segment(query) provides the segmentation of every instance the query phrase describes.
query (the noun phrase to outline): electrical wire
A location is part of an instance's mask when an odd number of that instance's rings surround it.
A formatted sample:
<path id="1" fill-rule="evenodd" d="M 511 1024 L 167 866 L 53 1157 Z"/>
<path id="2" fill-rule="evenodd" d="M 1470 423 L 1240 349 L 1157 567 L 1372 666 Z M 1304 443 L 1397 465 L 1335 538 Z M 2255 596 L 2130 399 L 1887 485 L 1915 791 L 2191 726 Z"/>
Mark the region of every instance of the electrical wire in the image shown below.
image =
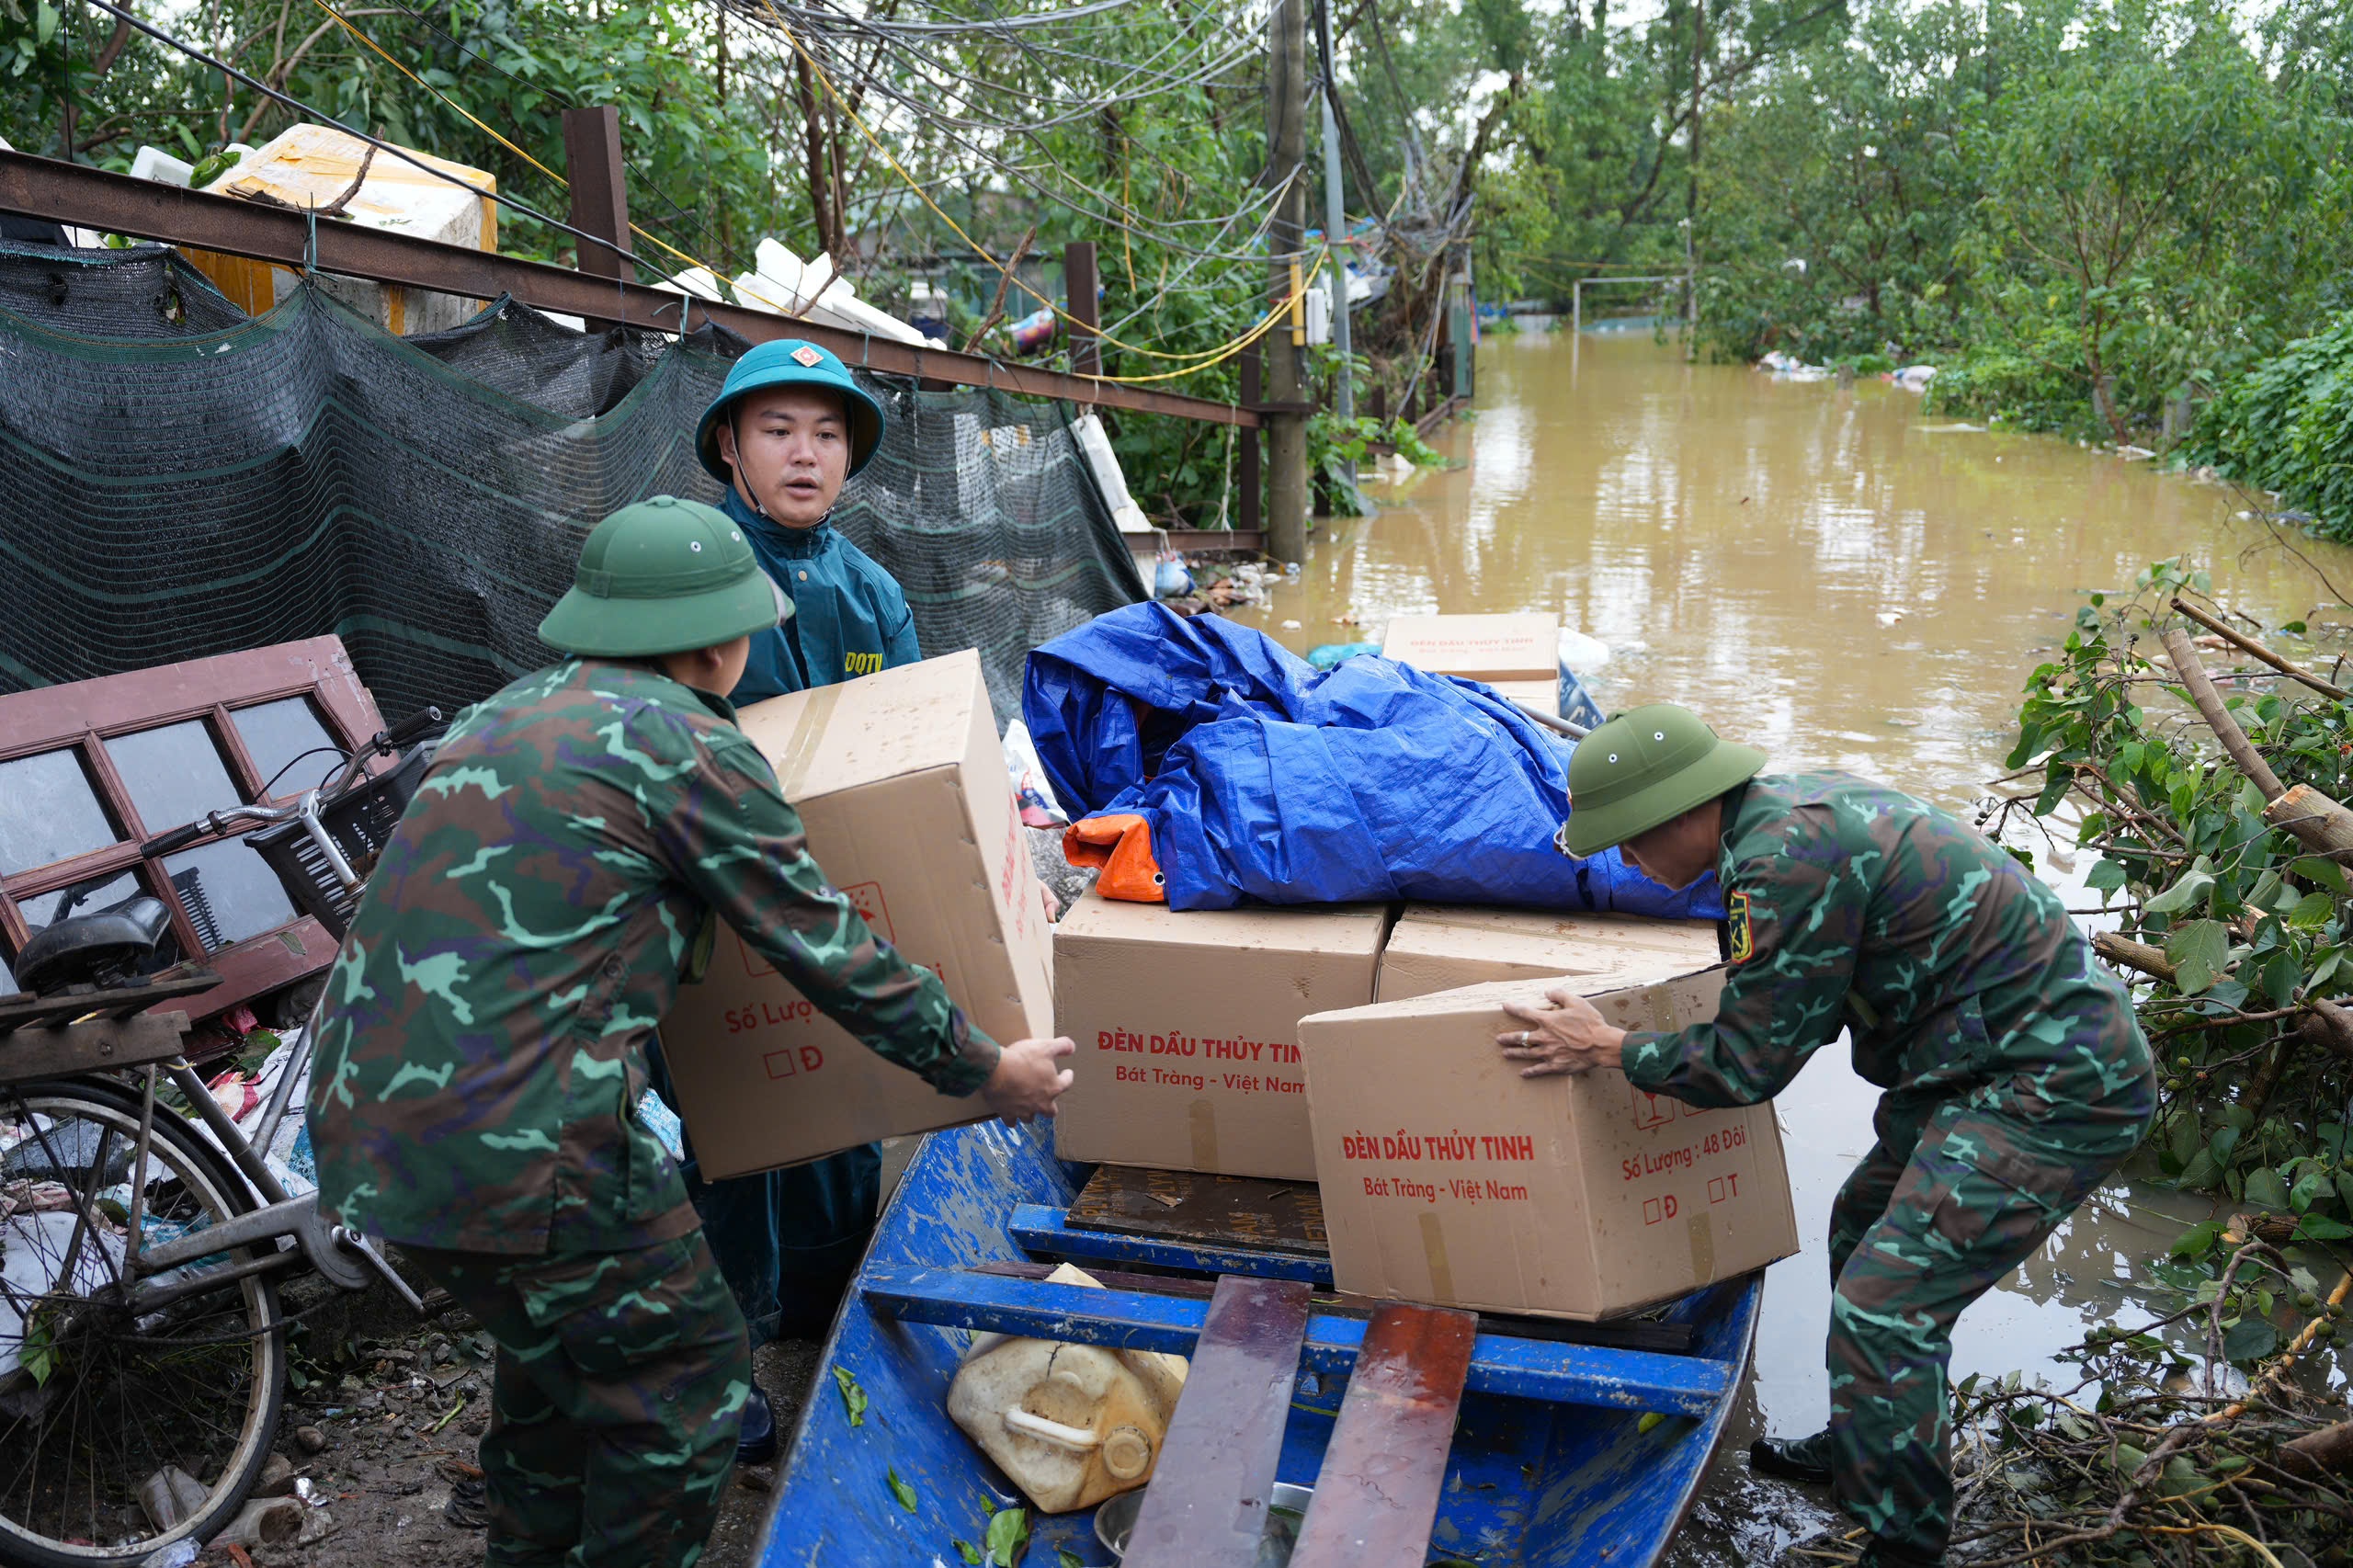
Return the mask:
<path id="1" fill-rule="evenodd" d="M 521 158 L 562 189 L 569 190 L 569 182 L 525 149 L 491 126 L 428 82 L 324 0 L 312 0 L 316 6 L 404 75 L 426 90 L 515 155 Z M 709 264 L 665 241 L 632 221 L 631 232 L 692 267 L 710 270 Z M 640 260 L 632 253 L 620 252 L 633 262 Z M 608 249 L 618 249 L 599 239 L 596 243 Z M 788 312 L 801 320 L 801 312 Z"/>
<path id="2" fill-rule="evenodd" d="M 1330 246 L 1299 274 L 1302 282 L 1252 328 L 1219 347 L 1196 353 L 1170 354 L 1131 344 L 1101 333 L 1027 284 L 981 246 L 925 192 L 861 119 L 843 111 L 895 174 L 976 254 L 1056 315 L 1113 347 L 1168 362 L 1184 362 L 1184 368 L 1151 375 L 1087 378 L 1112 384 L 1140 384 L 1176 379 L 1233 358 L 1264 336 L 1299 301 Z M 504 193 L 483 190 L 410 151 L 361 131 L 147 22 L 109 0 L 88 0 L 94 6 L 191 59 L 243 83 L 279 103 L 343 131 L 473 196 L 489 199 L 553 230 L 609 249 L 609 242 L 575 228 Z M 319 9 L 402 73 L 561 187 L 570 188 L 563 177 L 414 72 L 323 0 L 313 0 Z M 768 0 L 763 0 L 784 37 L 808 64 L 839 108 L 842 97 L 822 62 L 811 55 Z M 708 264 L 633 223 L 631 231 L 688 264 L 710 270 Z M 620 252 L 634 264 L 643 264 L 633 253 Z"/>
<path id="3" fill-rule="evenodd" d="M 481 188 L 443 168 L 437 167 L 416 153 L 367 134 L 149 23 L 110 0 L 85 0 L 89 4 L 210 69 L 219 71 L 311 119 L 341 131 L 383 153 L 390 153 L 430 176 L 462 189 L 474 198 L 490 199 L 531 220 L 587 243 L 609 246 L 608 242 L 581 231 L 503 193 Z M 631 253 L 622 253 L 634 262 L 637 258 Z"/>
<path id="4" fill-rule="evenodd" d="M 1035 93 L 1001 80 L 978 77 L 952 66 L 936 48 L 915 49 L 904 40 L 898 40 L 901 65 L 926 86 L 940 91 L 952 84 L 1009 98 L 1057 106 L 1063 112 L 1024 126 L 1001 111 L 983 120 L 950 114 L 928 100 L 900 92 L 887 77 L 869 82 L 926 120 L 1004 134 L 1062 125 L 1104 109 L 1140 101 L 1151 96 L 1136 85 L 1146 76 L 1158 75 L 1165 86 L 1233 85 L 1219 74 L 1225 64 L 1257 53 L 1256 34 L 1253 31 L 1234 35 L 1234 47 L 1209 71 L 1191 66 L 1180 73 L 1159 73 L 1128 60 L 1113 60 L 1082 50 L 1060 50 L 1022 38 L 1005 40 L 1034 64 L 1053 90 Z M 892 23 L 879 19 L 847 17 L 784 1 L 778 12 L 801 22 L 803 33 L 838 35 L 858 31 L 886 41 Z M 1125 75 L 1074 101 L 1069 93 L 1070 75 L 1058 73 L 1046 55 L 1124 72 Z M 718 0 L 722 6 L 742 11 L 757 23 L 756 0 Z M 1163 55 L 1180 46 L 1178 39 L 1161 50 Z"/>
<path id="5" fill-rule="evenodd" d="M 1148 217 L 1109 192 L 1075 180 L 1044 150 L 1044 165 L 1014 164 L 956 131 L 978 129 L 997 136 L 1019 133 L 1035 143 L 1035 130 L 945 112 L 919 93 L 898 85 L 885 74 L 859 65 L 863 92 L 871 90 L 906 111 L 918 123 L 940 128 L 943 140 L 972 165 L 1004 175 L 1090 223 L 1129 231 L 1159 244 L 1188 250 L 1198 249 L 1173 231 L 1189 228 L 1230 228 L 1232 214 L 1165 221 Z M 966 74 L 941 70 L 936 58 L 921 56 L 900 62 L 926 85 L 945 92 L 939 74 L 970 83 L 979 81 Z M 1040 176 L 1045 170 L 1061 176 L 1099 204 L 1090 209 Z M 1122 100 L 1116 94 L 1098 95 L 1063 119 L 1084 118 Z M 1173 174 L 1182 174 L 1148 149 L 1146 154 Z M 1224 259 L 1250 260 L 1257 257 L 1234 254 Z M 771 90 L 782 91 L 780 85 L 766 77 Z M 1270 203 L 1278 193 L 1269 191 L 1264 199 Z M 1036 121 L 1038 127 L 1063 122 Z"/>
<path id="6" fill-rule="evenodd" d="M 397 0 L 381 0 L 384 4 L 408 17 L 461 53 L 509 81 L 570 110 L 581 107 L 564 93 L 519 76 L 439 26 L 428 15 Z M 714 248 L 710 221 L 685 208 L 624 148 L 623 164 L 684 223 L 699 228 L 699 244 L 705 249 Z M 722 240 L 716 247 L 730 256 L 731 267 L 736 260 Z"/>
<path id="7" fill-rule="evenodd" d="M 1054 315 L 1114 347 L 1165 362 L 1186 362 L 1190 369 L 1203 369 L 1240 353 L 1270 328 L 1279 313 L 1303 295 L 1309 272 L 1300 273 L 1302 280 L 1289 301 L 1246 334 L 1217 348 L 1194 353 L 1172 354 L 1134 345 L 1103 334 L 1022 280 L 1013 269 L 992 256 L 926 194 L 860 118 L 850 111 L 824 65 L 806 48 L 776 8 L 773 0 L 761 0 L 779 30 L 810 68 L 837 107 L 904 182 L 915 188 L 927 208 L 980 256 Z M 1142 377 L 1093 377 L 1099 381 L 1130 384 L 1171 379 L 1188 372 L 1180 370 Z M 1296 168 L 1288 178 L 1300 177 Z"/>

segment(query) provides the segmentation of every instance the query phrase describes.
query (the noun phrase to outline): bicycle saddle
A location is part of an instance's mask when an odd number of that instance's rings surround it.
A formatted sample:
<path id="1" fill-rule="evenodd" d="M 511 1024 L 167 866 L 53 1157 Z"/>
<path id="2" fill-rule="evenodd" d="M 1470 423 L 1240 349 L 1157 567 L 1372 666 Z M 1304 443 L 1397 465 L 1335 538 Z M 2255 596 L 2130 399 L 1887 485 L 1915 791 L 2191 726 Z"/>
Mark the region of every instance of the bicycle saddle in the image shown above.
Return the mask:
<path id="1" fill-rule="evenodd" d="M 168 907 L 153 896 L 138 895 L 101 911 L 73 916 L 46 926 L 28 939 L 14 967 L 19 984 L 38 995 L 59 992 L 75 985 L 114 986 L 128 983 L 138 966 L 152 956 L 170 929 Z"/>

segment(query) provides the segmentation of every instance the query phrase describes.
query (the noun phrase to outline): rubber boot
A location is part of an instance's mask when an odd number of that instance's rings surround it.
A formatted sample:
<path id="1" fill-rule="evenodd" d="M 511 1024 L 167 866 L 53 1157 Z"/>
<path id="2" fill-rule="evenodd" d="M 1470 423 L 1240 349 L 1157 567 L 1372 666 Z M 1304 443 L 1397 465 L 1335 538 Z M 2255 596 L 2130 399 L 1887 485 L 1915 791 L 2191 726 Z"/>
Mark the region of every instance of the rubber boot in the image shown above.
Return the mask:
<path id="1" fill-rule="evenodd" d="M 776 1425 L 768 1401 L 763 1392 L 756 1388 L 749 1392 L 741 1420 L 736 1462 L 743 1465 L 765 1464 L 775 1458 L 779 1447 Z"/>
<path id="2" fill-rule="evenodd" d="M 1828 1484 L 1831 1481 L 1829 1433 L 1826 1429 L 1802 1438 L 1759 1437 L 1749 1449 L 1753 1472 L 1813 1484 Z"/>

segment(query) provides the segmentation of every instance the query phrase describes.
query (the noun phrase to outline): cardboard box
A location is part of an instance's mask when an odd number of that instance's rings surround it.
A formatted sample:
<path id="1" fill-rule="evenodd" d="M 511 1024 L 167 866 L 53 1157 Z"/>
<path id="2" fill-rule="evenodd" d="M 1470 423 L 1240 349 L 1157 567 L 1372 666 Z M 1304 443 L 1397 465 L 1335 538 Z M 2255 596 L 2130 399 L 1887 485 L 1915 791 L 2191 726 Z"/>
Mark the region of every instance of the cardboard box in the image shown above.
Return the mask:
<path id="1" fill-rule="evenodd" d="M 803 822 L 808 848 L 830 880 L 904 956 L 937 972 L 972 1022 L 1002 1042 L 1052 1033 L 1052 951 L 1045 893 L 1031 869 L 976 652 L 967 651 L 747 707 L 738 722 L 771 762 Z M 681 1113 L 707 1180 L 790 1164 L 869 1142 L 980 1119 L 988 1113 L 979 1098 L 943 1096 L 920 1077 L 877 1056 L 809 1003 L 732 929 L 721 925 L 707 979 L 684 988 L 662 1031 Z"/>
<path id="2" fill-rule="evenodd" d="M 1074 1085 L 1062 1096 L 1055 1120 L 1057 1153 L 1064 1159 L 1302 1181 L 1316 1176 L 1297 1026 L 1304 1015 L 1370 1001 L 1390 912 L 1385 905 L 1308 906 L 1177 913 L 1160 905 L 1112 901 L 1089 892 L 1054 929 L 1057 1031 L 1077 1041 Z"/>
<path id="3" fill-rule="evenodd" d="M 1534 709 L 1546 716 L 1558 717 L 1559 693 L 1557 680 L 1537 680 L 1517 681 L 1497 680 L 1486 683 L 1501 697 Z"/>
<path id="4" fill-rule="evenodd" d="M 1398 616 L 1388 623 L 1381 650 L 1383 656 L 1434 673 L 1460 676 L 1483 681 L 1543 682 L 1550 686 L 1557 680 L 1560 618 L 1539 611 L 1508 614 Z"/>
<path id="5" fill-rule="evenodd" d="M 1518 1026 L 1500 1008 L 1504 1000 L 1540 1000 L 1548 983 L 1515 980 L 1302 1018 L 1299 1030 L 1308 1079 L 1322 1199 L 1337 1287 L 1345 1291 L 1502 1312 L 1593 1320 L 1650 1305 L 1794 1254 L 1799 1246 L 1779 1129 L 1770 1105 L 1710 1111 L 1638 1091 L 1618 1069 L 1526 1080 L 1494 1043 L 1497 1033 Z M 1620 1028 L 1675 1028 L 1712 1017 L 1724 971 L 1716 970 L 1591 998 Z"/>
<path id="6" fill-rule="evenodd" d="M 328 205 L 349 193 L 339 221 L 494 254 L 498 249 L 494 174 L 410 149 L 407 158 L 373 154 L 369 145 L 335 126 L 299 122 L 240 161 L 206 187 L 206 190 L 300 210 Z M 433 333 L 460 326 L 483 308 L 479 300 L 353 278 L 321 275 L 323 290 L 395 335 Z M 182 254 L 229 298 L 252 315 L 263 315 L 303 282 L 299 271 L 262 261 L 182 246 Z M 365 165 L 366 177 L 352 190 Z"/>
<path id="7" fill-rule="evenodd" d="M 1390 1002 L 1487 982 L 1520 979 L 1563 980 L 1582 994 L 1620 990 L 1684 975 L 1713 964 L 1720 955 L 1715 923 L 1621 915 L 1427 904 L 1406 905 L 1384 949 L 1374 1000 Z"/>

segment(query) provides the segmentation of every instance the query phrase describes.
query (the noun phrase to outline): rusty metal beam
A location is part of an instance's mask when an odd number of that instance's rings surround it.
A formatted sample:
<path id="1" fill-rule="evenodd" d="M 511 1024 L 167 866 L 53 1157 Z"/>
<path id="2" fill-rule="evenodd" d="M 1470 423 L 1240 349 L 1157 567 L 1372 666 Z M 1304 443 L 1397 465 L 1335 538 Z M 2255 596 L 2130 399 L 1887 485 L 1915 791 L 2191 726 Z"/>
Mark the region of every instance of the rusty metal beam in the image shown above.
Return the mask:
<path id="1" fill-rule="evenodd" d="M 0 210 L 98 230 L 265 260 L 298 270 L 303 266 L 311 222 L 306 215 L 18 153 L 0 152 Z M 316 225 L 317 267 L 327 272 L 484 300 L 506 294 L 539 310 L 672 333 L 681 330 L 682 296 L 630 281 L 597 278 L 565 268 L 331 221 Z M 1250 427 L 1260 424 L 1256 410 L 1151 388 L 1128 386 L 914 345 L 697 299 L 686 309 L 753 342 L 803 336 L 832 349 L 855 367 L 960 385 L 990 386 L 1016 394 Z"/>

